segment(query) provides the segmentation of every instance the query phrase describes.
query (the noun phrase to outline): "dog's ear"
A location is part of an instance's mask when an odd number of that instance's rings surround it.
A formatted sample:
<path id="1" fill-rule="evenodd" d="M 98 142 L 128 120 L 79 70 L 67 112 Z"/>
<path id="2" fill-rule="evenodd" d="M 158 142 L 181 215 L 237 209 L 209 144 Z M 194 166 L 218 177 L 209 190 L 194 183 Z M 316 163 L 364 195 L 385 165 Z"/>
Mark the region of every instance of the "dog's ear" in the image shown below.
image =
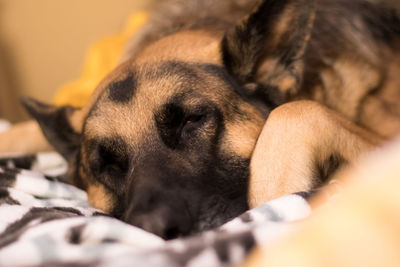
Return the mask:
<path id="1" fill-rule="evenodd" d="M 65 106 L 59 107 L 42 103 L 31 98 L 24 98 L 20 100 L 31 116 L 36 119 L 44 135 L 48 141 L 67 161 L 71 161 L 78 151 L 80 146 L 81 126 L 77 125 L 73 122 L 76 112 L 80 110 L 69 106 Z"/>
<path id="2" fill-rule="evenodd" d="M 263 0 L 250 15 L 245 18 L 233 28 L 226 32 L 221 44 L 223 62 L 228 71 L 235 76 L 244 87 L 248 89 L 248 94 L 256 93 L 271 97 L 271 93 L 277 102 L 283 102 L 287 96 L 296 92 L 301 84 L 301 79 L 303 72 L 303 55 L 311 34 L 315 13 L 315 0 Z"/>

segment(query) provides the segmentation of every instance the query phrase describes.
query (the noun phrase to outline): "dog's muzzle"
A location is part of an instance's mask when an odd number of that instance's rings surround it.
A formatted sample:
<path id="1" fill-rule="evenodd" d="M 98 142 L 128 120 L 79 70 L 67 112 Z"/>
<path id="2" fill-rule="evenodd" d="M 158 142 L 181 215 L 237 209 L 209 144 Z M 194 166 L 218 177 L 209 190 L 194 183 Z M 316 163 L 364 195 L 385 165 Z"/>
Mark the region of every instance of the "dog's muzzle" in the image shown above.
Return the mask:
<path id="1" fill-rule="evenodd" d="M 147 231 L 155 234 L 165 239 L 171 239 L 183 235 L 187 235 L 190 231 L 192 227 L 192 221 L 183 201 L 175 196 L 171 193 L 157 191 L 151 188 L 141 188 L 139 192 L 136 193 L 123 217 L 123 220 L 130 224 L 137 226 Z"/>
<path id="2" fill-rule="evenodd" d="M 145 230 L 155 234 L 165 239 L 170 239 L 189 234 L 193 227 L 193 221 L 189 206 L 187 192 L 176 182 L 177 176 L 171 174 L 171 170 L 157 164 L 145 164 L 135 170 L 133 177 L 125 198 L 125 207 L 121 219 L 128 223 L 139 227 Z"/>

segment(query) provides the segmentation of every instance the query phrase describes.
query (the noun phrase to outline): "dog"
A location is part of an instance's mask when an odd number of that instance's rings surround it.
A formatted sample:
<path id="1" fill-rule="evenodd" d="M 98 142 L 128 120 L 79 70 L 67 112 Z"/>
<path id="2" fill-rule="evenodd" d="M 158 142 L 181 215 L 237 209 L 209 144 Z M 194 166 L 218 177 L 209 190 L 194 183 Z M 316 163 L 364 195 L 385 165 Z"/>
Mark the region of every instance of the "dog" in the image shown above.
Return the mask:
<path id="1" fill-rule="evenodd" d="M 400 70 L 400 16 L 395 3 L 367 0 L 228 0 L 224 1 L 193 0 L 163 2 L 146 25 L 133 38 L 127 51 L 128 59 L 113 71 L 100 83 L 86 106 L 82 108 L 52 106 L 27 98 L 22 103 L 37 122 L 0 134 L 0 149 L 11 151 L 36 151 L 38 146 L 47 146 L 43 138 L 69 162 L 68 178 L 70 182 L 87 191 L 90 204 L 117 218 L 168 239 L 212 228 L 265 201 L 286 194 L 318 188 L 343 166 L 352 162 L 362 154 L 372 150 L 400 132 L 400 79 L 397 74 Z M 21 148 L 4 147 L 23 132 L 25 127 L 31 129 L 35 145 L 24 144 Z"/>

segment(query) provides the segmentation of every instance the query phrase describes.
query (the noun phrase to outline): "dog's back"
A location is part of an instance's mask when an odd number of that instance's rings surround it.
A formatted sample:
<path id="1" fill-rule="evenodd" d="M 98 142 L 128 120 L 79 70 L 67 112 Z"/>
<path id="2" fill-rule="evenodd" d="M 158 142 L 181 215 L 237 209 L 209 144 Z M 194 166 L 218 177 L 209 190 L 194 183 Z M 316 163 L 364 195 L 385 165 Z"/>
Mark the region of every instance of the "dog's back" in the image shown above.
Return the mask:
<path id="1" fill-rule="evenodd" d="M 351 1 L 341 0 L 320 0 L 318 4 L 313 39 L 318 40 L 317 45 L 322 49 L 329 49 L 346 48 L 352 52 L 359 51 L 361 44 L 366 45 L 366 41 L 371 45 L 364 56 L 373 52 L 371 41 L 380 40 L 386 43 L 392 41 L 394 37 L 400 35 L 400 22 L 399 15 L 394 12 L 400 11 L 400 4 L 389 0 L 355 0 Z M 130 49 L 130 56 L 149 44 L 165 36 L 179 31 L 198 28 L 217 29 L 224 30 L 235 25 L 239 20 L 251 12 L 260 1 L 254 0 L 231 0 L 223 1 L 201 0 L 167 0 L 154 5 L 150 19 L 141 32 L 133 37 Z M 365 37 L 357 39 L 360 35 Z"/>
<path id="2" fill-rule="evenodd" d="M 321 0 L 317 3 L 315 20 L 309 43 L 304 55 L 304 69 L 301 88 L 297 91 L 286 91 L 285 85 L 279 85 L 280 92 L 275 100 L 277 104 L 296 99 L 313 99 L 339 112 L 349 119 L 383 136 L 391 136 L 400 130 L 400 123 L 396 122 L 400 112 L 397 102 L 400 98 L 399 88 L 400 80 L 395 73 L 400 69 L 400 57 L 398 52 L 400 47 L 400 6 L 396 1 L 384 0 L 351 0 Z M 224 30 L 231 28 L 257 5 L 258 1 L 254 0 L 232 0 L 228 1 L 194 0 L 189 1 L 177 0 L 170 0 L 156 6 L 148 23 L 131 41 L 126 58 L 138 53 L 149 44 L 167 35 L 180 31 L 189 29 Z M 285 21 L 276 21 L 286 28 Z M 274 68 L 274 62 L 268 62 L 272 65 L 267 69 Z"/>
<path id="3" fill-rule="evenodd" d="M 386 137 L 392 136 L 400 131 L 399 121 L 400 109 L 398 102 L 400 98 L 400 79 L 394 73 L 399 70 L 400 54 L 400 19 L 398 6 L 389 5 L 388 1 L 368 1 L 322 0 L 319 5 L 310 42 L 305 55 L 305 69 L 301 91 L 295 98 L 313 99 L 337 111 L 349 119 L 366 128 Z"/>

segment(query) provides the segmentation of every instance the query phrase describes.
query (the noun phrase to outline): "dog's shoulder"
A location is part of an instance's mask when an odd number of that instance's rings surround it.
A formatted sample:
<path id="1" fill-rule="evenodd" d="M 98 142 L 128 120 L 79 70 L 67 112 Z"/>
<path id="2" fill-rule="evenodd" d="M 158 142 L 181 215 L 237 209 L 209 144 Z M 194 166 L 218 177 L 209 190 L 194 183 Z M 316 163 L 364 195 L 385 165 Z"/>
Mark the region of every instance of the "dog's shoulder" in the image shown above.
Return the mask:
<path id="1" fill-rule="evenodd" d="M 360 0 L 347 1 L 343 0 L 320 0 L 318 3 L 311 45 L 317 47 L 312 50 L 325 51 L 332 53 L 340 53 L 345 49 L 352 51 L 356 48 L 366 56 L 373 57 L 375 53 L 374 49 L 378 50 L 375 41 L 387 44 L 391 42 L 400 35 L 400 4 L 396 4 L 395 1 L 385 0 L 378 1 Z M 184 30 L 196 29 L 225 30 L 234 25 L 242 18 L 248 14 L 262 1 L 252 0 L 233 0 L 223 1 L 201 0 L 169 0 L 156 3 L 150 10 L 151 14 L 148 21 L 142 29 L 132 37 L 126 48 L 128 56 L 135 54 L 153 42 L 171 34 Z M 360 42 L 371 44 L 364 49 L 358 49 Z M 338 48 L 343 49 L 338 52 Z"/>

